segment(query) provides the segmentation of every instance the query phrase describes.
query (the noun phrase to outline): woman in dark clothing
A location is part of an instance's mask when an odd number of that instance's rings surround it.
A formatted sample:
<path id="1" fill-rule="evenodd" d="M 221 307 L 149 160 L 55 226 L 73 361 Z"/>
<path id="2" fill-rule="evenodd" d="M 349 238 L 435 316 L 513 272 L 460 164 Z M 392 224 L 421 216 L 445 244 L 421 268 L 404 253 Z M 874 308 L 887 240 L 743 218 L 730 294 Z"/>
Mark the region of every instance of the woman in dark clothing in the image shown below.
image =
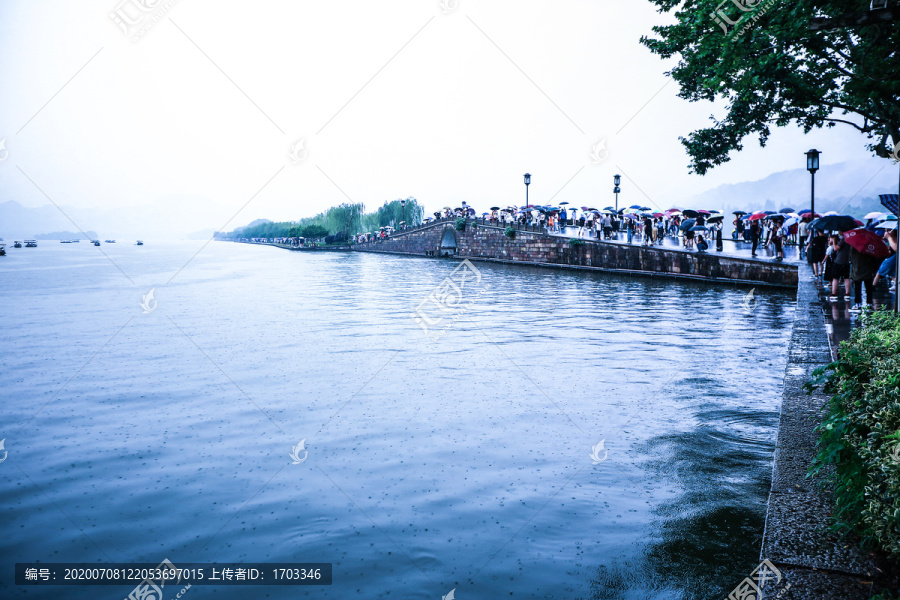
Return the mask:
<path id="1" fill-rule="evenodd" d="M 760 227 L 759 220 L 753 220 L 750 225 L 749 231 L 752 244 L 752 256 L 756 258 L 756 251 L 759 243 L 761 231 Z"/>
<path id="2" fill-rule="evenodd" d="M 822 275 L 820 268 L 820 264 L 825 258 L 828 243 L 828 239 L 823 231 L 816 231 L 814 235 L 809 240 L 807 250 L 807 262 L 811 265 L 813 272 L 813 277 L 817 279 Z"/>
<path id="3" fill-rule="evenodd" d="M 698 252 L 704 252 L 708 249 L 709 245 L 703 238 L 702 234 L 698 234 L 697 243 L 696 242 Z"/>
<path id="4" fill-rule="evenodd" d="M 851 287 L 850 272 L 850 255 L 851 247 L 838 235 L 832 235 L 831 240 L 834 248 L 833 255 L 831 297 L 832 301 L 838 299 L 838 286 L 842 278 L 844 279 L 845 297 L 849 299 Z"/>
<path id="5" fill-rule="evenodd" d="M 873 256 L 860 252 L 854 248 L 851 248 L 850 257 L 851 266 L 849 276 L 853 282 L 854 288 L 854 305 L 851 309 L 851 312 L 857 312 L 861 310 L 861 294 L 863 285 L 865 285 L 867 303 L 871 305 L 873 302 L 872 291 L 873 293 L 873 279 L 880 261 Z"/>

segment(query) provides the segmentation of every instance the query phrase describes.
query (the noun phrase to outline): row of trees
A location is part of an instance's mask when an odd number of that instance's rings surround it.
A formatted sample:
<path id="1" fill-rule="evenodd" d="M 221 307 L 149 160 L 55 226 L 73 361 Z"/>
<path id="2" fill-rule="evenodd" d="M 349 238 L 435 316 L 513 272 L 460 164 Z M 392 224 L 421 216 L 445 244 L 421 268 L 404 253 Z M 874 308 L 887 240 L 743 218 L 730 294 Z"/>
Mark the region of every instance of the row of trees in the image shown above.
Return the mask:
<path id="1" fill-rule="evenodd" d="M 337 236 L 341 241 L 354 234 L 365 232 L 374 232 L 385 226 L 399 227 L 404 220 L 409 227 L 421 224 L 424 217 L 424 207 L 413 197 L 386 202 L 374 211 L 366 213 L 364 203 L 346 203 L 331 207 L 319 214 L 291 222 L 266 222 L 236 229 L 229 233 L 218 235 L 218 239 L 293 237 L 301 237 L 313 239 L 321 239 L 331 236 Z"/>

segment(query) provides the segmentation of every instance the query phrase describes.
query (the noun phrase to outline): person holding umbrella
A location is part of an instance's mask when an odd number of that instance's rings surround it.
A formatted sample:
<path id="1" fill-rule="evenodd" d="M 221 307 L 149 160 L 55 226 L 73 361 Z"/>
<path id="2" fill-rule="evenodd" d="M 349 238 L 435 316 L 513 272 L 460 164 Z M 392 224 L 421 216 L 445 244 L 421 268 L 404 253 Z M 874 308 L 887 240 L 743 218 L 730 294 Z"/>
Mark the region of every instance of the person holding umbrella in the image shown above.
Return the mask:
<path id="1" fill-rule="evenodd" d="M 756 252 L 760 239 L 761 232 L 759 219 L 753 219 L 750 223 L 749 233 L 752 244 L 751 254 L 752 258 L 757 256 Z"/>
<path id="2" fill-rule="evenodd" d="M 814 233 L 810 238 L 806 250 L 807 261 L 813 271 L 812 279 L 819 280 L 822 276 L 820 269 L 820 264 L 824 261 L 828 243 L 828 239 L 824 232 L 820 230 L 810 230 Z"/>
<path id="3" fill-rule="evenodd" d="M 851 267 L 849 277 L 853 281 L 855 302 L 850 312 L 859 312 L 861 308 L 861 293 L 863 285 L 865 285 L 867 302 L 872 305 L 873 278 L 881 260 L 889 255 L 890 251 L 879 236 L 873 232 L 863 229 L 855 229 L 843 233 L 844 241 L 851 247 L 850 256 Z"/>
<path id="4" fill-rule="evenodd" d="M 884 240 L 894 253 L 883 261 L 876 274 L 873 281 L 873 288 L 878 285 L 881 278 L 890 279 L 896 271 L 897 252 L 898 246 L 897 229 L 889 230 L 885 231 Z M 896 281 L 892 290 L 896 292 Z"/>
<path id="5" fill-rule="evenodd" d="M 840 299 L 838 295 L 838 287 L 841 279 L 844 279 L 845 296 L 848 300 L 850 297 L 851 282 L 850 277 L 850 253 L 851 247 L 838 235 L 831 235 L 832 257 L 832 275 L 831 295 L 830 300 L 835 301 Z"/>

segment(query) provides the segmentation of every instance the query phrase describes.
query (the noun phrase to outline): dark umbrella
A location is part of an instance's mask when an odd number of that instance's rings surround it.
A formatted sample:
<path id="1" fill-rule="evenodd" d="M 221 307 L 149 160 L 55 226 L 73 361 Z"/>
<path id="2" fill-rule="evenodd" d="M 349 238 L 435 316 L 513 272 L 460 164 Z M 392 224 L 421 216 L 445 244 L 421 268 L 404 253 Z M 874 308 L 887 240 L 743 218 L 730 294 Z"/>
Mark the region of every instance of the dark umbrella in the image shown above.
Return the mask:
<path id="1" fill-rule="evenodd" d="M 745 211 L 737 210 L 739 211 L 733 211 L 732 215 L 733 214 L 739 216 L 741 216 L 747 214 Z"/>
<path id="2" fill-rule="evenodd" d="M 633 205 L 629 207 L 629 208 L 637 210 L 642 210 L 642 207 L 639 205 Z"/>
<path id="3" fill-rule="evenodd" d="M 715 215 L 717 216 L 712 216 L 707 219 L 708 224 L 709 223 L 720 222 L 724 219 L 724 215 Z"/>
<path id="4" fill-rule="evenodd" d="M 707 229 L 706 227 L 702 226 L 694 226 L 689 229 L 691 231 L 706 231 Z"/>
<path id="5" fill-rule="evenodd" d="M 843 233 L 843 238 L 847 243 L 860 252 L 866 254 L 879 258 L 885 258 L 891 253 L 882 238 L 875 233 L 864 229 L 854 229 Z"/>
<path id="6" fill-rule="evenodd" d="M 830 215 L 821 217 L 810 224 L 809 227 L 813 229 L 827 231 L 848 231 L 857 227 L 856 220 L 847 215 Z"/>
<path id="7" fill-rule="evenodd" d="M 704 210 L 698 210 L 697 212 L 700 214 L 706 215 L 710 215 L 711 213 L 710 211 Z"/>
<path id="8" fill-rule="evenodd" d="M 694 226 L 696 222 L 695 217 L 686 219 L 680 224 L 679 229 L 682 231 L 687 231 Z"/>
<path id="9" fill-rule="evenodd" d="M 496 210 L 500 210 L 500 207 L 494 206 L 495 207 L 490 207 L 491 212 L 492 211 Z"/>
<path id="10" fill-rule="evenodd" d="M 762 212 L 766 215 L 776 214 L 776 212 L 774 211 L 764 211 Z"/>
<path id="11" fill-rule="evenodd" d="M 780 212 L 778 213 L 786 214 L 795 212 L 795 210 L 791 208 L 783 208 L 777 212 Z"/>
<path id="12" fill-rule="evenodd" d="M 609 206 L 608 206 L 603 209 L 605 210 L 611 211 L 615 212 L 616 211 L 615 207 Z"/>
<path id="13" fill-rule="evenodd" d="M 700 214 L 698 211 L 690 209 L 684 209 L 682 212 L 683 215 L 692 218 L 696 218 Z"/>
<path id="14" fill-rule="evenodd" d="M 648 207 L 641 207 L 641 209 L 639 210 L 646 211 L 652 211 L 652 208 Z"/>

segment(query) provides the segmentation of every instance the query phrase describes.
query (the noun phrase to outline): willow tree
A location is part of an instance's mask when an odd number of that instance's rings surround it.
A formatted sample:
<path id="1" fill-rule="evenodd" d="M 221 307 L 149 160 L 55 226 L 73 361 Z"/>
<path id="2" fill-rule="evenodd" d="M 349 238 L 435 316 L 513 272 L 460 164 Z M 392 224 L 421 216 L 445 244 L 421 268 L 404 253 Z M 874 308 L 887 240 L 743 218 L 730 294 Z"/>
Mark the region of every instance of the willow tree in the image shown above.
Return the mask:
<path id="1" fill-rule="evenodd" d="M 725 114 L 711 117 L 712 125 L 679 138 L 689 154 L 691 171 L 702 175 L 714 166 L 730 161 L 730 153 L 741 150 L 747 136 L 756 136 L 761 146 L 765 146 L 773 126 L 782 127 L 795 122 L 807 132 L 820 127 L 851 126 L 866 137 L 866 147 L 877 156 L 891 158 L 895 147 L 900 148 L 900 22 L 897 8 L 870 9 L 870 0 L 650 0 L 662 12 L 674 14 L 675 24 L 653 27 L 657 37 L 642 36 L 641 42 L 663 59 L 677 58 L 677 65 L 667 74 L 680 84 L 679 96 L 690 101 L 725 100 Z"/>

